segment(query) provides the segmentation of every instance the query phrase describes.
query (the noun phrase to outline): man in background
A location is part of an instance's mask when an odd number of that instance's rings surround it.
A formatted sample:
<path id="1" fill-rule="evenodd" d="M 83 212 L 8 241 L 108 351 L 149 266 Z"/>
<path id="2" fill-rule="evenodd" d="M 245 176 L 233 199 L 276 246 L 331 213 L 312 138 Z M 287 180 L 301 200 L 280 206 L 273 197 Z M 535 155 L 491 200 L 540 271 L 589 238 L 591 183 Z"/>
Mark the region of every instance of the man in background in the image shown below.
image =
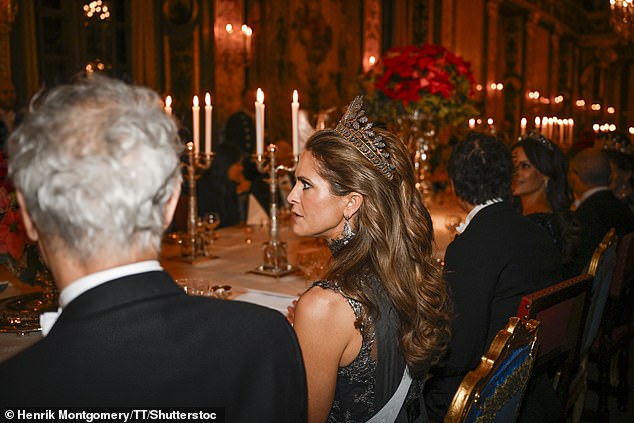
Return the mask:
<path id="1" fill-rule="evenodd" d="M 222 407 L 228 422 L 278 421 L 295 422 L 306 421 L 306 385 L 301 353 L 292 329 L 280 313 L 251 304 L 187 296 L 158 263 L 161 235 L 171 219 L 180 193 L 180 149 L 175 122 L 163 112 L 160 98 L 152 90 L 93 75 L 72 85 L 61 86 L 34 100 L 31 113 L 9 139 L 10 169 L 28 236 L 36 241 L 60 291 L 60 317 L 46 315 L 42 322 L 44 339 L 0 365 L 0 400 L 3 406 L 47 406 Z"/>
<path id="2" fill-rule="evenodd" d="M 605 152 L 598 148 L 591 148 L 580 151 L 572 158 L 570 163 L 568 177 L 576 199 L 575 204 L 576 209 L 573 214 L 580 228 L 578 245 L 575 249 L 570 267 L 569 274 L 581 274 L 589 263 L 594 251 L 604 236 L 611 228 L 615 228 L 617 236 L 622 236 L 634 230 L 634 215 L 625 204 L 615 197 L 609 187 L 611 171 L 609 159 Z"/>
<path id="3" fill-rule="evenodd" d="M 562 281 L 562 267 L 559 253 L 547 234 L 543 229 L 516 211 L 510 201 L 513 166 L 510 152 L 502 142 L 486 134 L 470 133 L 466 140 L 457 144 L 449 159 L 448 173 L 459 203 L 467 213 L 465 222 L 456 229 L 459 233 L 446 249 L 444 274 L 454 305 L 453 332 L 446 358 L 432 371 L 433 377 L 425 384 L 425 400 L 430 420 L 439 422 L 443 420 L 460 383 L 468 371 L 475 369 L 497 333 L 504 328 L 510 317 L 516 315 L 522 296 Z M 534 421 L 550 421 L 538 411 L 529 410 Z M 555 395 L 551 385 L 550 394 Z"/>

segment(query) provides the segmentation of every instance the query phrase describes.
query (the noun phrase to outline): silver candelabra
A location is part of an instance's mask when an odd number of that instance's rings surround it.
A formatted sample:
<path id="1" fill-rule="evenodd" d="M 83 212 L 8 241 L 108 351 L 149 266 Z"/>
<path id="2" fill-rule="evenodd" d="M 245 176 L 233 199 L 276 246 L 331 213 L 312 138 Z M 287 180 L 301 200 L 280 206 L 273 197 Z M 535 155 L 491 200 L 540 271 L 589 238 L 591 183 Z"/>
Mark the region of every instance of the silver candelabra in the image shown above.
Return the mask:
<path id="1" fill-rule="evenodd" d="M 188 200 L 187 233 L 179 239 L 181 249 L 180 254 L 182 259 L 192 263 L 204 259 L 212 258 L 208 249 L 203 235 L 197 229 L 197 221 L 198 217 L 197 206 L 196 180 L 201 176 L 199 172 L 210 168 L 213 160 L 213 153 L 207 152 L 195 153 L 193 143 L 189 141 L 186 145 L 187 159 L 182 165 L 186 172 L 186 181 L 189 189 Z"/>
<path id="2" fill-rule="evenodd" d="M 282 164 L 277 164 L 277 147 L 274 143 L 267 146 L 266 158 L 263 154 L 254 155 L 254 159 L 258 169 L 262 173 L 269 173 L 269 179 L 270 206 L 269 215 L 270 222 L 269 227 L 269 239 L 264 245 L 264 255 L 262 263 L 251 272 L 268 276 L 280 277 L 295 272 L 298 268 L 288 263 L 286 248 L 286 243 L 279 240 L 278 223 L 278 204 L 277 206 L 278 178 L 277 173 L 281 171 L 294 172 L 299 157 L 294 155 L 293 165 L 289 167 Z"/>

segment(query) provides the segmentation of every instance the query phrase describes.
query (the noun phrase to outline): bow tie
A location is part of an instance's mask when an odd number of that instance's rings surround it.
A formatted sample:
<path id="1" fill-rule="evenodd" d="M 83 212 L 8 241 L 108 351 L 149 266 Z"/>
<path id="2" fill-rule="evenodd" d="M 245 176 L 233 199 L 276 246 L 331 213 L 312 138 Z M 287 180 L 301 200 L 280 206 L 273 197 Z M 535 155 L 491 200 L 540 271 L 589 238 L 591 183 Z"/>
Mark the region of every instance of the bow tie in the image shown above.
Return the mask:
<path id="1" fill-rule="evenodd" d="M 61 307 L 55 312 L 45 312 L 40 315 L 40 325 L 43 337 L 47 336 L 50 331 L 58 318 L 62 311 Z"/>

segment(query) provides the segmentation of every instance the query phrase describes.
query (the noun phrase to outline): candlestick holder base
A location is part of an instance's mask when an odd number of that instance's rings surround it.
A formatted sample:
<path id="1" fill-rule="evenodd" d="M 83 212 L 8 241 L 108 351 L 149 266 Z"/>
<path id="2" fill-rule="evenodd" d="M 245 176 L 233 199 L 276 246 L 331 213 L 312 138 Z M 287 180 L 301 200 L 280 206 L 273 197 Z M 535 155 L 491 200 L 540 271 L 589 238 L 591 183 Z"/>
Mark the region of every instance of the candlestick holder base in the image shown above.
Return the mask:
<path id="1" fill-rule="evenodd" d="M 186 262 L 195 265 L 205 263 L 218 258 L 219 257 L 211 254 L 207 240 L 203 234 L 198 233 L 192 238 L 186 236 L 179 239 L 178 243 L 180 247 L 180 255 L 176 258 L 180 261 Z"/>
<path id="2" fill-rule="evenodd" d="M 261 265 L 252 270 L 248 271 L 248 273 L 252 273 L 260 275 L 274 277 L 279 278 L 295 273 L 300 269 L 290 264 L 286 264 L 286 268 L 272 269 L 268 269 L 264 268 L 264 265 Z"/>

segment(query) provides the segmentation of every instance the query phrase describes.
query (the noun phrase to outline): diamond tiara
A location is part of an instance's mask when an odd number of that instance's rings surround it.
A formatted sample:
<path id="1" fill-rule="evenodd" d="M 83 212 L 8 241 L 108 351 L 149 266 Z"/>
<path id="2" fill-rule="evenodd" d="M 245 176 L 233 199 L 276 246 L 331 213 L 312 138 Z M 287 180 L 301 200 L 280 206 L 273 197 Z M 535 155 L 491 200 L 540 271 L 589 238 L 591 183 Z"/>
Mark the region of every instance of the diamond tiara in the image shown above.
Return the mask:
<path id="1" fill-rule="evenodd" d="M 362 108 L 363 104 L 363 96 L 357 96 L 350 104 L 346 112 L 342 117 L 335 129 L 341 136 L 354 145 L 356 149 L 380 171 L 388 180 L 392 179 L 395 167 L 390 161 L 390 154 L 383 150 L 386 146 L 381 135 L 377 135 L 372 129 L 373 125 L 369 120 Z"/>
<path id="2" fill-rule="evenodd" d="M 539 142 L 545 147 L 552 152 L 555 147 L 553 143 L 539 132 L 535 130 L 530 130 L 524 135 L 519 138 L 519 141 L 522 141 L 531 138 Z"/>

